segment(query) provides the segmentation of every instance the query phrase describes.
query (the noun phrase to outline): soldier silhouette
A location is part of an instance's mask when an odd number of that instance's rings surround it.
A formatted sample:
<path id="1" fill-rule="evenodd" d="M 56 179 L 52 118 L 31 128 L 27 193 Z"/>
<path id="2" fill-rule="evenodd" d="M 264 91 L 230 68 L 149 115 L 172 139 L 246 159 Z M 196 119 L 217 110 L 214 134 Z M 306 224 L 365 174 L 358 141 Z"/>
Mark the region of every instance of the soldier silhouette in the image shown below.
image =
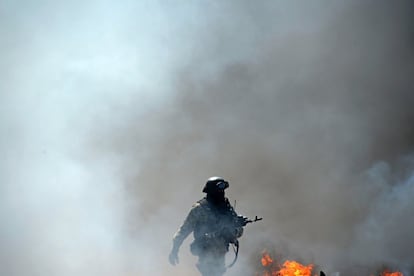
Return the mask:
<path id="1" fill-rule="evenodd" d="M 173 237 L 173 246 L 168 259 L 173 266 L 179 262 L 178 253 L 180 247 L 189 234 L 193 231 L 194 240 L 190 246 L 191 253 L 198 257 L 197 267 L 202 276 L 221 276 L 226 272 L 225 259 L 225 254 L 228 252 L 229 244 L 238 244 L 237 239 L 243 235 L 243 227 L 247 223 L 247 218 L 237 215 L 237 214 L 225 196 L 225 189 L 229 188 L 229 183 L 222 178 L 216 176 L 208 179 L 202 191 L 207 195 L 195 203 L 188 214 L 183 223 Z"/>

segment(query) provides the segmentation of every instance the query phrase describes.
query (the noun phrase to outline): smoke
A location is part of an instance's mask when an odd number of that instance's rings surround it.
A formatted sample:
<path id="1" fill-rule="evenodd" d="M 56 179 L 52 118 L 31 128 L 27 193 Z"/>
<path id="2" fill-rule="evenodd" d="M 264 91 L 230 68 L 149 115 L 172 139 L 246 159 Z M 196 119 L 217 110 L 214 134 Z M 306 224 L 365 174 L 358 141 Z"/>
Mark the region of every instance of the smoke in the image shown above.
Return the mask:
<path id="1" fill-rule="evenodd" d="M 1 162 L 1 275 L 195 275 L 195 259 L 188 251 L 189 238 L 181 247 L 179 265 L 173 268 L 167 262 L 172 237 L 194 201 L 203 196 L 201 190 L 205 180 L 212 175 L 224 176 L 230 183 L 227 195 L 232 202 L 237 199 L 236 210 L 243 215 L 264 217 L 263 221 L 246 227 L 238 263 L 227 275 L 254 275 L 261 250 L 266 247 L 286 257 L 314 263 L 329 272 L 339 271 L 348 275 L 368 275 L 383 266 L 403 270 L 406 275 L 414 275 L 410 251 L 413 247 L 413 167 L 413 37 L 412 4 L 407 1 L 329 1 L 319 1 L 225 2 L 213 1 L 188 4 L 158 3 L 122 1 L 118 4 L 92 1 L 68 4 L 44 1 L 39 4 L 30 2 L 13 3 L 1 1 L 1 25 L 2 37 L 0 75 L 2 133 L 0 147 L 4 156 Z"/>

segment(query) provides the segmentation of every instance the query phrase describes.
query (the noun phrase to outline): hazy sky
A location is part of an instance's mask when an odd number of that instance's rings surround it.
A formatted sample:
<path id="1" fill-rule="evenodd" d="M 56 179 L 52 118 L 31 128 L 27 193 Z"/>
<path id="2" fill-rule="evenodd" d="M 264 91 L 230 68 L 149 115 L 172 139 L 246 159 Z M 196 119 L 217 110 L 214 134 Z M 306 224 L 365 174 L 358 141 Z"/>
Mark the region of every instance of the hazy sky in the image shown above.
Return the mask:
<path id="1" fill-rule="evenodd" d="M 265 217 L 262 222 L 248 226 L 241 240 L 240 260 L 227 275 L 253 275 L 258 268 L 261 249 L 267 248 L 285 258 L 295 258 L 307 263 L 313 262 L 329 272 L 340 271 L 347 275 L 370 275 L 385 265 L 413 276 L 414 190 L 414 111 L 413 5 L 407 1 L 186 1 L 0 1 L 0 219 L 0 275 L 195 275 L 195 259 L 188 251 L 189 238 L 181 248 L 179 266 L 171 267 L 167 261 L 172 237 L 192 204 L 203 196 L 200 190 L 209 176 L 220 175 L 231 181 L 228 193 L 231 202 L 237 201 L 237 210 L 245 215 Z"/>

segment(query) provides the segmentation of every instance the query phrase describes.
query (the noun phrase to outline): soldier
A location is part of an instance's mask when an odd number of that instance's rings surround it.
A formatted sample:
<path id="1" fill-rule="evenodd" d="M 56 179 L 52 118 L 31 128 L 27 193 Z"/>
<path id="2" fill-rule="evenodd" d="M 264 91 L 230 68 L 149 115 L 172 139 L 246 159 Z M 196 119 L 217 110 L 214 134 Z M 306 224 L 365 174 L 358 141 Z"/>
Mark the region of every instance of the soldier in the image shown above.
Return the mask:
<path id="1" fill-rule="evenodd" d="M 221 276 L 226 272 L 225 261 L 225 255 L 229 248 L 230 243 L 236 244 L 238 239 L 243 233 L 243 227 L 246 223 L 247 218 L 238 216 L 225 196 L 225 189 L 229 187 L 229 183 L 221 177 L 210 177 L 207 181 L 203 189 L 207 196 L 194 204 L 185 220 L 173 237 L 173 247 L 169 256 L 169 262 L 173 265 L 178 264 L 178 252 L 181 245 L 188 235 L 193 231 L 194 240 L 190 246 L 191 254 L 198 256 L 197 268 L 203 276 Z"/>

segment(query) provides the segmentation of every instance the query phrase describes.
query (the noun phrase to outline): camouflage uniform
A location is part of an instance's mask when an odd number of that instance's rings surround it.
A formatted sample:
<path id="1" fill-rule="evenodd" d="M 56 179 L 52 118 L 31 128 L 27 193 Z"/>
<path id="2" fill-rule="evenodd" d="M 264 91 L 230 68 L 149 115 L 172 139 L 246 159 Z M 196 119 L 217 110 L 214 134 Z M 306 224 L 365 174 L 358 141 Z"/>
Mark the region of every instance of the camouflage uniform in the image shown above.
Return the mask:
<path id="1" fill-rule="evenodd" d="M 221 205 L 212 204 L 205 197 L 194 204 L 184 222 L 174 236 L 173 241 L 174 248 L 178 249 L 189 234 L 193 231 L 194 239 L 191 245 L 191 250 L 192 254 L 198 256 L 198 260 L 197 267 L 203 276 L 222 276 L 226 270 L 225 265 L 225 255 L 228 250 L 230 243 L 234 243 L 243 233 L 243 227 L 237 223 L 238 216 L 226 197 Z"/>

